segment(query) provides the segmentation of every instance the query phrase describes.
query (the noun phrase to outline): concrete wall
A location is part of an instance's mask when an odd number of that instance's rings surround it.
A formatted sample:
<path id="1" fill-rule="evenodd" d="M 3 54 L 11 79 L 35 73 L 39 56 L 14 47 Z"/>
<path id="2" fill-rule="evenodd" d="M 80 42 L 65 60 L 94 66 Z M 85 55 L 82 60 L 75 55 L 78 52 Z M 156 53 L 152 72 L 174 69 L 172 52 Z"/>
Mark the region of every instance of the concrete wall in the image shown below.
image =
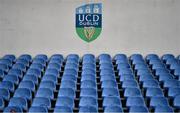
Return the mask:
<path id="1" fill-rule="evenodd" d="M 44 53 L 50 55 L 54 53 L 61 53 L 65 55 L 72 53 L 77 53 L 81 55 L 90 52 L 95 54 L 99 54 L 103 52 L 107 52 L 113 55 L 117 53 L 125 53 L 129 55 L 136 52 L 144 54 L 151 53 L 156 53 L 160 55 L 164 53 L 172 53 L 176 55 L 180 53 L 180 0 L 94 0 L 94 2 L 103 2 L 103 29 L 102 33 L 98 39 L 89 44 L 81 40 L 77 35 L 75 31 L 75 8 L 87 3 L 93 2 L 93 0 L 0 0 L 0 55 L 3 55 L 7 53 L 13 53 L 17 55 L 24 53 L 28 53 L 34 55 L 40 53 Z"/>

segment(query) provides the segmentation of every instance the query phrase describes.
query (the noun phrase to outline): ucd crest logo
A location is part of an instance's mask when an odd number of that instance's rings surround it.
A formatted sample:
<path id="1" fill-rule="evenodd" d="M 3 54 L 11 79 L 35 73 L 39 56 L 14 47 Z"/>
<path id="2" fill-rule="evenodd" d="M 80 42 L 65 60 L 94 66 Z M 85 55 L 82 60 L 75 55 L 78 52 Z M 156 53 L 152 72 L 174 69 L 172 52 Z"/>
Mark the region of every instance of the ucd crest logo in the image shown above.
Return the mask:
<path id="1" fill-rule="evenodd" d="M 94 40 L 100 35 L 102 28 L 102 4 L 100 3 L 95 3 L 93 4 L 88 4 L 81 6 L 77 8 L 76 9 L 76 31 L 80 38 L 85 41 L 88 42 L 90 42 Z"/>

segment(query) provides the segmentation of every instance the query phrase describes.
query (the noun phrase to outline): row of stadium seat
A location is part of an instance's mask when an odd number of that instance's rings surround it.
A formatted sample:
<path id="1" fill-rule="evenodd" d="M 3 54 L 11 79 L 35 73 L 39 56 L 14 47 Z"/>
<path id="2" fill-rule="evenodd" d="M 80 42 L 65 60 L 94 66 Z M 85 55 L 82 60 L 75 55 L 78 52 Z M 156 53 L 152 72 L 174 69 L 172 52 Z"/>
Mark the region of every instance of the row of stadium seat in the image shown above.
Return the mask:
<path id="1" fill-rule="evenodd" d="M 61 54 L 52 55 L 49 59 L 47 55 L 42 54 L 36 55 L 33 59 L 31 55 L 23 54 L 17 58 L 13 55 L 5 55 L 0 60 L 0 111 L 9 112 L 180 112 L 180 55 L 176 58 L 171 54 L 166 54 L 159 58 L 159 56 L 155 54 L 150 54 L 143 58 L 143 56 L 139 54 L 134 54 L 128 57 L 124 54 L 118 54 L 113 58 L 108 54 L 100 54 L 97 59 L 93 54 L 87 54 L 83 55 L 82 59 L 76 54 L 70 54 L 64 59 Z"/>

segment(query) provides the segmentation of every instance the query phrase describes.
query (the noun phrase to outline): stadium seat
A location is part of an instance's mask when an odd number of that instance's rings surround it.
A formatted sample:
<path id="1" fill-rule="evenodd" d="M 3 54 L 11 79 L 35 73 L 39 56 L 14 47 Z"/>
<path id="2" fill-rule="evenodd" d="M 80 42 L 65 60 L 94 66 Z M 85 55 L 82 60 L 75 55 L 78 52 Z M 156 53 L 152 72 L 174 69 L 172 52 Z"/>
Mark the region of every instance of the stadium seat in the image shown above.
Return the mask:
<path id="1" fill-rule="evenodd" d="M 144 106 L 132 106 L 131 108 L 130 106 L 129 113 L 149 113 L 148 108 Z"/>
<path id="2" fill-rule="evenodd" d="M 103 100 L 103 107 L 114 106 L 122 106 L 121 101 L 119 97 L 104 97 Z"/>
<path id="3" fill-rule="evenodd" d="M 24 74 L 23 81 L 31 81 L 35 84 L 38 85 L 39 82 L 38 77 L 33 74 L 26 74 L 25 76 Z"/>
<path id="4" fill-rule="evenodd" d="M 2 81 L 0 84 L 0 88 L 4 88 L 9 90 L 10 92 L 14 92 L 15 87 L 13 83 L 9 81 Z"/>
<path id="5" fill-rule="evenodd" d="M 118 106 L 106 106 L 104 110 L 104 113 L 123 113 L 123 111 L 122 107 Z"/>
<path id="6" fill-rule="evenodd" d="M 46 88 L 50 89 L 54 91 L 56 90 L 56 84 L 54 82 L 50 81 L 42 81 L 40 84 L 39 88 Z"/>
<path id="7" fill-rule="evenodd" d="M 33 92 L 35 92 L 35 84 L 31 81 L 22 81 L 21 83 L 20 81 L 19 88 L 25 88 L 29 89 Z"/>
<path id="8" fill-rule="evenodd" d="M 85 80 L 87 81 L 82 81 L 81 84 L 81 88 L 96 88 L 96 85 L 95 81 Z"/>
<path id="9" fill-rule="evenodd" d="M 115 80 L 104 80 L 106 81 L 102 81 L 101 87 L 104 88 L 117 88 L 117 84 Z"/>
<path id="10" fill-rule="evenodd" d="M 75 91 L 71 88 L 60 88 L 58 95 L 58 97 L 62 97 L 66 96 L 71 98 L 74 99 L 75 97 Z"/>
<path id="11" fill-rule="evenodd" d="M 12 61 L 10 62 L 15 62 L 16 56 L 12 54 L 8 54 L 8 55 L 3 56 L 3 59 L 8 59 Z"/>
<path id="12" fill-rule="evenodd" d="M 128 107 L 137 106 L 145 106 L 145 103 L 143 98 L 141 97 L 128 97 L 126 103 L 127 108 Z"/>
<path id="13" fill-rule="evenodd" d="M 169 106 L 158 106 L 156 107 L 155 108 L 154 113 L 163 113 L 164 112 L 169 113 L 173 113 L 173 109 Z"/>
<path id="14" fill-rule="evenodd" d="M 98 113 L 98 111 L 96 107 L 90 106 L 83 106 L 79 108 L 79 113 Z"/>
<path id="15" fill-rule="evenodd" d="M 146 97 L 150 98 L 153 97 L 164 97 L 163 91 L 159 88 L 147 88 L 146 93 Z"/>
<path id="16" fill-rule="evenodd" d="M 8 81 L 16 85 L 18 85 L 19 81 L 19 80 L 18 76 L 17 76 L 13 74 L 10 74 L 6 75 L 3 79 L 3 81 Z"/>
<path id="17" fill-rule="evenodd" d="M 102 97 L 113 96 L 119 96 L 119 92 L 117 88 L 104 88 L 102 92 Z"/>
<path id="18" fill-rule="evenodd" d="M 176 95 L 180 95 L 180 86 L 179 88 L 175 88 L 171 87 L 173 88 L 169 88 L 168 93 L 168 97 L 173 98 L 174 99 Z"/>
<path id="19" fill-rule="evenodd" d="M 97 98 L 97 90 L 93 88 L 82 88 L 80 92 L 80 97 L 92 97 Z"/>
<path id="20" fill-rule="evenodd" d="M 47 107 L 49 110 L 51 107 L 51 103 L 50 99 L 43 97 L 37 97 L 33 99 L 32 107 L 36 106 L 39 107 L 39 106 L 43 107 Z"/>
<path id="21" fill-rule="evenodd" d="M 140 89 L 136 88 L 126 88 L 124 92 L 124 97 L 127 97 L 125 98 L 130 97 L 142 97 L 142 95 Z"/>
<path id="22" fill-rule="evenodd" d="M 15 106 L 9 106 L 5 108 L 3 112 L 4 113 L 14 112 L 19 113 L 23 113 L 23 109 L 21 107 Z"/>
<path id="23" fill-rule="evenodd" d="M 122 87 L 123 88 L 132 88 L 130 87 L 134 88 L 138 87 L 138 85 L 136 81 L 134 80 L 125 80 L 124 82 L 123 80 Z"/>
<path id="24" fill-rule="evenodd" d="M 10 99 L 10 94 L 9 90 L 4 88 L 0 88 L 0 98 L 2 98 L 7 101 Z"/>
<path id="25" fill-rule="evenodd" d="M 70 97 L 65 96 L 63 97 L 58 97 L 56 103 L 56 107 L 59 107 L 63 106 L 68 107 L 72 109 L 74 106 L 74 99 L 70 98 Z"/>
<path id="26" fill-rule="evenodd" d="M 166 98 L 164 97 L 152 97 L 150 100 L 150 106 L 154 108 L 157 106 L 169 106 L 169 104 Z"/>
<path id="27" fill-rule="evenodd" d="M 54 96 L 53 89 L 47 88 L 40 88 L 37 90 L 36 97 L 45 97 L 50 99 L 54 99 Z"/>
<path id="28" fill-rule="evenodd" d="M 29 113 L 33 113 L 37 112 L 41 113 L 39 112 L 43 113 L 41 112 L 45 113 L 48 113 L 48 109 L 45 107 L 39 106 L 35 106 L 37 107 L 32 107 L 29 109 Z"/>
<path id="29" fill-rule="evenodd" d="M 74 81 L 70 80 L 64 80 L 66 81 L 62 81 L 60 87 L 61 88 L 71 88 L 75 90 L 76 88 L 76 83 Z"/>
<path id="30" fill-rule="evenodd" d="M 14 96 L 15 97 L 20 97 L 24 98 L 28 100 L 31 100 L 32 98 L 32 94 L 30 89 L 24 88 L 19 88 L 15 91 Z"/>
<path id="31" fill-rule="evenodd" d="M 65 106 L 58 106 L 60 107 L 55 107 L 54 112 L 55 113 L 66 113 L 64 112 L 69 113 L 73 113 L 73 112 L 72 108 Z"/>
<path id="32" fill-rule="evenodd" d="M 28 105 L 27 100 L 21 97 L 14 97 L 10 99 L 8 106 L 17 106 L 23 109 L 23 110 L 27 110 L 28 109 Z"/>
<path id="33" fill-rule="evenodd" d="M 80 98 L 79 107 L 86 106 L 92 106 L 97 107 L 98 105 L 97 99 L 96 99 L 93 97 L 82 97 Z"/>
<path id="34" fill-rule="evenodd" d="M 175 108 L 180 109 L 180 95 L 176 95 L 174 99 L 173 104 Z"/>
<path id="35" fill-rule="evenodd" d="M 32 59 L 31 55 L 27 54 L 22 54 L 22 55 L 17 58 L 20 59 L 24 59 L 28 61 L 31 61 Z"/>
<path id="36" fill-rule="evenodd" d="M 81 79 L 81 83 L 83 81 L 87 81 L 85 80 L 90 81 L 88 80 L 92 81 L 96 81 L 96 77 L 95 76 L 91 74 L 86 74 L 88 75 L 82 75 Z M 101 78 L 102 78 L 102 77 L 101 76 Z"/>

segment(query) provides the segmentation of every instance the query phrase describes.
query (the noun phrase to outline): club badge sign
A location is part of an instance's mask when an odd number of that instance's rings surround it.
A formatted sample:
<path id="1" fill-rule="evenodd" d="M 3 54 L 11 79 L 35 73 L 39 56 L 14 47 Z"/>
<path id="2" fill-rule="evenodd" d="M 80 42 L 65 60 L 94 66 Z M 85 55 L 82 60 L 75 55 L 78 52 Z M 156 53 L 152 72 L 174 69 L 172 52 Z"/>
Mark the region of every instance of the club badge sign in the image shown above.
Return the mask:
<path id="1" fill-rule="evenodd" d="M 98 38 L 98 37 L 100 34 L 102 30 L 102 4 L 100 3 L 95 3 L 91 4 L 88 4 L 81 6 L 77 8 L 76 9 L 76 31 L 79 37 L 83 40 L 87 42 L 91 42 Z"/>

